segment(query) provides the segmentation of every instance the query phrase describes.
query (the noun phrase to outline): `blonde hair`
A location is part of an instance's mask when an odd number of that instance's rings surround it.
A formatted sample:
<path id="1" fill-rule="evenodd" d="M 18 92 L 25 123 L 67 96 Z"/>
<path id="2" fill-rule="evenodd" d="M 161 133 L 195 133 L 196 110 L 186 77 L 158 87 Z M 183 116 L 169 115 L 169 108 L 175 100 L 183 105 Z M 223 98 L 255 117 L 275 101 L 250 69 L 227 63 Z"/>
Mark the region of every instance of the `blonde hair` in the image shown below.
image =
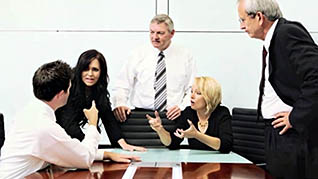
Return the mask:
<path id="1" fill-rule="evenodd" d="M 207 105 L 206 108 L 206 113 L 209 113 L 214 111 L 216 107 L 220 104 L 222 99 L 221 88 L 220 84 L 213 78 L 211 77 L 204 76 L 200 77 L 196 77 L 194 82 L 204 99 Z"/>

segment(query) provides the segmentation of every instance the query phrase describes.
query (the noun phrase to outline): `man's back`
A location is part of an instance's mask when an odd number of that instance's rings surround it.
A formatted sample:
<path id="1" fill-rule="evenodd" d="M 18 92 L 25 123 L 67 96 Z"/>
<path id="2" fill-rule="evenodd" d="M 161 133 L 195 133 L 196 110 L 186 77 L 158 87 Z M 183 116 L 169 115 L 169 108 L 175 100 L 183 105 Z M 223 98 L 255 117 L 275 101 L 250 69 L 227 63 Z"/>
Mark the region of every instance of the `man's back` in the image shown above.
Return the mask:
<path id="1" fill-rule="evenodd" d="M 21 178 L 35 172 L 40 169 L 44 168 L 48 162 L 49 163 L 65 167 L 88 168 L 91 164 L 96 156 L 98 143 L 100 138 L 95 126 L 90 126 L 88 129 L 88 136 L 84 138 L 82 143 L 76 139 L 71 139 L 62 127 L 57 124 L 53 109 L 41 100 L 34 99 L 17 115 L 12 128 L 9 133 L 7 139 L 4 144 L 0 160 L 0 178 Z"/>
<path id="2" fill-rule="evenodd" d="M 32 173 L 46 166 L 44 161 L 36 156 L 36 153 L 40 152 L 44 152 L 37 144 L 44 141 L 40 141 L 43 136 L 42 133 L 48 132 L 47 128 L 51 126 L 54 121 L 50 119 L 54 119 L 54 113 L 52 113 L 53 110 L 49 108 L 46 104 L 38 100 L 34 100 L 19 113 L 18 114 L 15 119 L 15 122 L 10 130 L 5 144 L 2 149 L 2 152 L 0 162 L 0 178 L 20 178 L 27 175 Z"/>

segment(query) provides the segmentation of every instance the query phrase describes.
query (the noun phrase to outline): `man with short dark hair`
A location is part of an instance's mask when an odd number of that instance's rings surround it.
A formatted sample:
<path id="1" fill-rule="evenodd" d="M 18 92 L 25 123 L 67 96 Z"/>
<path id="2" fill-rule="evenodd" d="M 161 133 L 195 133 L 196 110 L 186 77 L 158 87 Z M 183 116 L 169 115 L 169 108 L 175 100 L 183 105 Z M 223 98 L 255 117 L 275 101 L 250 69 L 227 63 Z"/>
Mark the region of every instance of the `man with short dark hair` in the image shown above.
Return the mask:
<path id="1" fill-rule="evenodd" d="M 0 178 L 12 179 L 23 178 L 28 175 L 35 172 L 40 169 L 45 168 L 49 163 L 65 167 L 88 168 L 92 165 L 94 159 L 98 160 L 102 160 L 107 158 L 115 161 L 124 162 L 128 162 L 131 160 L 139 160 L 139 157 L 117 154 L 108 152 L 98 153 L 102 155 L 97 156 L 98 146 L 100 135 L 96 128 L 98 116 L 98 110 L 96 109 L 94 100 L 91 109 L 84 109 L 84 113 L 89 121 L 89 126 L 87 132 L 83 141 L 81 142 L 68 136 L 64 129 L 57 124 L 54 111 L 60 107 L 66 104 L 69 94 L 71 74 L 72 72 L 69 65 L 61 61 L 56 61 L 47 63 L 38 68 L 33 77 L 33 90 L 35 97 L 16 117 L 12 128 L 10 131 L 2 149 L 2 153 L 0 159 Z"/>

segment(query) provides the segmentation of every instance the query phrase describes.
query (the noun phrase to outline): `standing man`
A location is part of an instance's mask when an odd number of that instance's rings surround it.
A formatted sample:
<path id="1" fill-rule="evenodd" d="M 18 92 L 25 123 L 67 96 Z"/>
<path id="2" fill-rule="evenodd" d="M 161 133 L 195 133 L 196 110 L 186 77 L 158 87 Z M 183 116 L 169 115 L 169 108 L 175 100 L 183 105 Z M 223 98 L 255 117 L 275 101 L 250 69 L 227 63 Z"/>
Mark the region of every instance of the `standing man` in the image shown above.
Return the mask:
<path id="1" fill-rule="evenodd" d="M 55 61 L 43 65 L 36 71 L 33 77 L 33 90 L 35 97 L 17 116 L 5 142 L 1 152 L 0 165 L 0 179 L 10 179 L 23 178 L 28 175 L 35 172 L 40 169 L 44 168 L 50 163 L 60 166 L 66 167 L 89 168 L 95 159 L 102 160 L 107 158 L 119 162 L 128 162 L 133 159 L 140 159 L 137 157 L 108 152 L 98 151 L 98 145 L 100 137 L 97 127 L 98 111 L 93 100 L 91 109 L 84 109 L 84 113 L 90 123 L 85 137 L 82 142 L 76 139 L 72 139 L 56 121 L 54 111 L 66 104 L 69 94 L 71 74 L 71 69 L 69 65 L 61 61 Z"/>
<path id="2" fill-rule="evenodd" d="M 5 138 L 4 123 L 3 115 L 0 113 L 0 156 L 1 154 L 1 148 L 4 142 Z"/>
<path id="3" fill-rule="evenodd" d="M 153 47 L 147 45 L 136 49 L 123 67 L 120 73 L 113 90 L 114 94 L 113 100 L 114 114 L 119 121 L 125 121 L 127 116 L 130 112 L 128 101 L 135 109 L 144 109 L 162 111 L 167 111 L 167 118 L 173 120 L 179 116 L 186 106 L 190 106 L 190 92 L 192 83 L 195 76 L 196 68 L 195 62 L 190 52 L 183 48 L 172 44 L 171 41 L 175 33 L 173 22 L 169 16 L 164 14 L 158 14 L 150 21 L 150 39 Z"/>
<path id="4" fill-rule="evenodd" d="M 264 63 L 262 78 L 260 86 L 260 95 L 258 108 L 264 119 L 265 123 L 265 147 L 267 168 L 274 177 L 293 178 L 318 178 L 318 142 L 317 138 L 318 134 L 318 48 L 309 33 L 300 23 L 286 20 L 282 16 L 279 6 L 275 0 L 238 0 L 238 12 L 240 20 L 240 28 L 246 32 L 252 38 L 256 38 L 264 41 L 263 55 Z"/>

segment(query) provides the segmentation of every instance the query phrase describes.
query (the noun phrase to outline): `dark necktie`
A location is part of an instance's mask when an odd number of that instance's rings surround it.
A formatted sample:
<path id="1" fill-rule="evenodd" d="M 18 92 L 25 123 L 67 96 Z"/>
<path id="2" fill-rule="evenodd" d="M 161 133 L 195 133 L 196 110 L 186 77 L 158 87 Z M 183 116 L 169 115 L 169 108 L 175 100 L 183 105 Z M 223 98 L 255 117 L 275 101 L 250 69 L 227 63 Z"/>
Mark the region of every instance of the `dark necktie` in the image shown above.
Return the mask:
<path id="1" fill-rule="evenodd" d="M 261 108 L 262 100 L 264 93 L 265 80 L 265 76 L 266 60 L 267 52 L 264 46 L 263 47 L 262 65 L 262 75 L 259 87 L 259 94 L 257 110 L 258 114 L 257 115 L 258 117 L 257 118 L 262 114 L 261 112 Z"/>
<path id="2" fill-rule="evenodd" d="M 159 59 L 158 60 L 156 68 L 155 77 L 154 90 L 155 88 L 155 97 L 154 106 L 155 110 L 160 111 L 162 111 L 166 109 L 167 105 L 167 99 L 166 80 L 166 66 L 163 52 L 160 52 L 158 56 Z"/>

